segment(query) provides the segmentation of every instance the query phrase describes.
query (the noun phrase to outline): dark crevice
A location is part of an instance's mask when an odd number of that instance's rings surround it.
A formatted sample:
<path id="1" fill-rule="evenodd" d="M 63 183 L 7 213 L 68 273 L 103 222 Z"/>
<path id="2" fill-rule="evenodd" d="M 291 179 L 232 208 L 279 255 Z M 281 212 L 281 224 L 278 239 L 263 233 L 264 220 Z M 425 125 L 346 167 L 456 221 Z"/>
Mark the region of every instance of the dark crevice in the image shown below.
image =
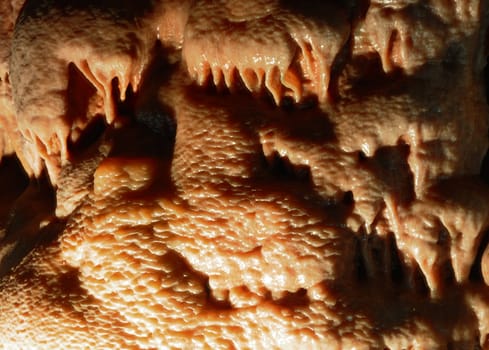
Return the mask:
<path id="1" fill-rule="evenodd" d="M 192 266 L 184 255 L 174 250 L 170 250 L 161 257 L 164 265 L 170 263 L 172 268 L 171 274 L 173 275 L 168 278 L 176 278 L 179 276 L 187 280 L 188 285 L 198 283 L 203 286 L 206 300 L 214 309 L 224 310 L 229 309 L 232 307 L 227 298 L 224 300 L 219 300 L 215 298 L 212 292 L 212 289 L 209 283 L 209 276 L 203 272 L 196 269 Z M 179 289 L 172 290 L 173 294 Z M 184 290 L 178 291 L 184 293 Z"/>
<path id="2" fill-rule="evenodd" d="M 68 65 L 68 75 L 69 75 L 67 91 L 67 101 L 66 105 L 67 109 L 66 113 L 66 117 L 73 121 L 76 119 L 87 115 L 90 99 L 97 94 L 97 90 L 77 67 L 73 62 Z"/>
<path id="3" fill-rule="evenodd" d="M 72 154 L 76 155 L 81 154 L 95 144 L 101 139 L 107 128 L 104 117 L 100 115 L 93 118 L 90 122 L 84 129 L 79 138 L 74 142 L 70 141 L 68 146 Z"/>
<path id="4" fill-rule="evenodd" d="M 361 240 L 366 238 L 363 235 L 357 239 L 355 244 L 354 267 L 354 273 L 356 277 L 356 279 L 360 282 L 366 282 L 368 279 L 368 275 L 362 250 L 362 244 Z"/>
<path id="5" fill-rule="evenodd" d="M 366 273 L 365 277 L 369 279 L 379 278 L 391 282 L 401 282 L 404 277 L 403 269 L 398 254 L 398 250 L 392 235 L 382 237 L 374 232 L 368 234 L 364 233 L 359 238 L 359 247 L 363 265 L 362 269 Z"/>
<path id="6" fill-rule="evenodd" d="M 7 219 L 11 210 L 12 203 L 23 193 L 29 184 L 29 179 L 17 157 L 13 156 L 6 156 L 1 159 L 0 166 L 0 191 L 1 195 L 0 200 L 0 229 L 4 228 Z M 0 233 L 0 241 L 3 237 Z"/>
<path id="7" fill-rule="evenodd" d="M 367 161 L 368 159 L 367 155 L 362 151 L 358 151 L 357 155 L 359 163 L 361 163 Z"/>
<path id="8" fill-rule="evenodd" d="M 396 240 L 394 235 L 390 234 L 387 238 L 387 248 L 390 255 L 390 277 L 393 282 L 397 284 L 403 283 L 401 282 L 405 280 L 405 274 L 399 254 L 401 254 L 397 246 Z"/>
<path id="9" fill-rule="evenodd" d="M 368 238 L 367 242 L 370 256 L 372 260 L 374 269 L 378 269 L 378 272 L 385 272 L 385 269 L 387 261 L 384 260 L 384 255 L 386 247 L 384 243 L 385 243 L 383 239 L 377 235 L 371 234 Z"/>
<path id="10" fill-rule="evenodd" d="M 142 110 L 138 110 L 135 116 L 137 122 L 149 128 L 152 132 L 161 136 L 166 137 L 174 144 L 176 133 L 176 121 L 174 117 L 174 113 L 172 109 L 168 107 L 159 105 L 161 106 L 152 106 L 152 108 L 147 108 Z"/>
<path id="11" fill-rule="evenodd" d="M 438 234 L 437 245 L 446 247 L 450 240 L 450 234 L 446 227 L 442 227 L 439 232 Z"/>
<path id="12" fill-rule="evenodd" d="M 451 259 L 445 260 L 439 270 L 441 282 L 443 280 L 443 284 L 447 286 L 455 284 L 455 274 L 452 263 Z M 441 228 L 439 231 L 438 236 L 437 245 L 442 246 L 445 251 L 449 251 L 452 244 L 450 234 L 447 228 L 440 222 Z"/>
<path id="13" fill-rule="evenodd" d="M 486 60 L 486 64 L 483 71 L 484 87 L 485 91 L 486 101 L 487 102 L 489 103 L 489 57 L 487 57 Z"/>
<path id="14" fill-rule="evenodd" d="M 484 183 L 488 185 L 489 185 L 489 151 L 487 151 L 482 161 L 480 172 L 480 176 Z"/>
<path id="15" fill-rule="evenodd" d="M 74 64 L 70 63 L 68 67 L 69 75 L 69 80 L 67 92 L 67 106 L 66 117 L 68 121 L 72 126 L 71 136 L 68 139 L 68 148 L 72 156 L 82 155 L 86 151 L 93 145 L 97 143 L 103 134 L 107 127 L 104 119 L 103 112 L 100 107 L 99 115 L 90 113 L 98 113 L 92 109 L 94 99 L 102 99 L 97 94 L 97 90 Z"/>
<path id="16" fill-rule="evenodd" d="M 353 39 L 351 31 L 348 39 L 342 47 L 336 56 L 332 64 L 331 69 L 331 74 L 328 89 L 328 96 L 330 103 L 334 103 L 341 98 L 340 87 L 340 82 L 341 76 L 348 62 L 351 60 L 352 55 Z"/>
<path id="17" fill-rule="evenodd" d="M 370 164 L 373 168 L 379 179 L 383 179 L 386 189 L 395 197 L 399 204 L 406 205 L 412 202 L 416 197 L 414 187 L 414 175 L 408 162 L 408 158 L 410 153 L 410 146 L 407 144 L 399 144 L 394 146 L 387 146 L 379 148 L 375 153 Z"/>
<path id="18" fill-rule="evenodd" d="M 385 236 L 380 236 L 375 233 L 362 233 L 357 236 L 355 245 L 354 264 L 353 272 L 356 279 L 360 284 L 371 283 L 375 280 L 382 281 L 386 286 L 386 288 L 393 288 L 401 290 L 410 290 L 421 296 L 429 297 L 430 290 L 425 277 L 420 268 L 413 262 L 403 261 L 403 255 L 397 246 L 395 236 L 392 234 Z M 445 285 L 453 285 L 454 281 L 454 273 L 449 260 L 441 268 L 440 273 Z"/>
<path id="19" fill-rule="evenodd" d="M 231 86 L 227 86 L 226 81 L 224 81 L 224 85 L 231 91 L 229 92 L 241 92 L 249 94 L 250 93 L 243 80 L 239 71 L 236 68 L 232 70 L 230 78 Z"/>
<path id="20" fill-rule="evenodd" d="M 307 294 L 307 289 L 301 288 L 295 292 L 286 292 L 284 296 L 274 301 L 276 304 L 288 307 L 304 307 L 308 306 L 309 302 L 309 298 Z"/>
<path id="21" fill-rule="evenodd" d="M 354 8 L 351 15 L 351 18 L 354 26 L 359 20 L 364 19 L 371 4 L 371 0 L 358 0 L 354 2 Z"/>
<path id="22" fill-rule="evenodd" d="M 352 96 L 363 97 L 367 98 L 371 96 L 380 95 L 388 97 L 396 95 L 405 90 L 407 77 L 400 68 L 395 68 L 387 74 L 384 70 L 380 56 L 376 52 L 371 54 L 352 56 L 345 66 L 338 79 L 340 82 L 341 89 L 339 92 L 343 98 L 348 99 Z"/>
<path id="23" fill-rule="evenodd" d="M 355 202 L 354 197 L 352 191 L 346 191 L 343 196 L 342 203 L 343 205 L 349 207 L 353 207 Z"/>
<path id="24" fill-rule="evenodd" d="M 214 308 L 220 310 L 228 310 L 232 309 L 232 305 L 229 300 L 229 298 L 226 298 L 222 300 L 218 299 L 213 295 L 212 290 L 212 289 L 209 284 L 208 278 L 206 278 L 204 285 L 206 296 L 206 298 L 209 304 Z"/>
<path id="25" fill-rule="evenodd" d="M 444 283 L 444 285 L 448 286 L 452 286 L 455 282 L 455 275 L 452 264 L 451 260 L 446 260 L 440 269 L 440 275 L 441 279 Z"/>
<path id="26" fill-rule="evenodd" d="M 281 101 L 280 107 L 282 107 L 280 108 L 286 112 L 289 112 L 295 110 L 295 106 L 296 102 L 294 100 L 292 96 L 284 96 Z"/>
<path id="27" fill-rule="evenodd" d="M 163 47 L 160 42 L 157 42 L 153 49 L 153 59 L 144 73 L 141 86 L 139 88 L 138 94 L 132 106 L 132 115 L 136 124 L 146 129 L 150 138 L 158 139 L 159 154 L 168 157 L 172 157 L 176 136 L 177 124 L 174 110 L 165 103 L 160 94 L 161 87 L 165 85 L 171 77 L 172 72 L 175 68 L 175 64 L 168 61 L 175 53 L 171 49 Z"/>
<path id="28" fill-rule="evenodd" d="M 172 66 L 165 58 L 172 53 L 158 44 L 154 47 L 153 53 L 155 58 L 144 72 L 143 83 L 138 94 L 135 93 L 133 88 L 130 84 L 124 92 L 125 98 L 121 99 L 120 83 L 117 77 L 111 80 L 112 100 L 115 104 L 116 128 L 107 125 L 102 110 L 96 115 L 90 115 L 89 105 L 91 99 L 96 98 L 101 99 L 93 85 L 87 80 L 74 64 L 70 64 L 69 68 L 70 76 L 68 92 L 68 117 L 73 125 L 83 125 L 83 130 L 77 130 L 81 135 L 76 137 L 76 141 L 70 141 L 69 148 L 73 155 L 81 154 L 100 140 L 102 136 L 108 132 L 115 141 L 113 154 L 123 154 L 128 152 L 133 155 L 171 157 L 175 140 L 176 124 L 172 109 L 153 101 L 158 101 L 157 95 L 161 84 L 169 78 Z M 137 136 L 137 141 L 130 144 L 118 141 L 132 132 L 128 129 L 134 129 L 134 140 Z M 124 130 L 119 129 L 124 124 Z M 159 79 L 153 79 L 155 75 Z"/>
<path id="29" fill-rule="evenodd" d="M 118 117 L 128 117 L 134 115 L 135 103 L 135 94 L 131 85 L 128 86 L 125 92 L 125 99 L 121 101 L 120 95 L 119 82 L 117 78 L 112 79 L 112 89 L 113 95 L 112 97 L 115 102 L 116 100 L 116 113 Z"/>
<path id="30" fill-rule="evenodd" d="M 30 182 L 21 195 L 17 197 L 11 205 L 4 226 L 4 236 L 0 243 L 3 247 L 10 247 L 2 252 L 0 256 L 0 277 L 8 273 L 20 263 L 24 257 L 32 251 L 38 244 L 49 242 L 56 238 L 62 230 L 64 223 L 56 219 L 54 214 L 55 206 L 55 195 L 54 190 L 46 174 L 42 174 L 39 178 Z"/>
<path id="31" fill-rule="evenodd" d="M 287 157 L 283 157 L 278 154 L 278 152 L 274 152 L 271 156 L 267 157 L 267 161 L 268 169 L 271 175 L 276 178 L 280 180 L 289 180 L 309 183 L 312 187 L 312 179 L 311 172 L 309 167 L 304 165 L 294 165 Z"/>
<path id="32" fill-rule="evenodd" d="M 419 267 L 418 266 L 414 266 L 409 268 L 411 269 L 410 274 L 410 281 L 408 281 L 412 284 L 410 286 L 419 296 L 429 297 L 430 293 L 430 289 L 423 273 Z"/>

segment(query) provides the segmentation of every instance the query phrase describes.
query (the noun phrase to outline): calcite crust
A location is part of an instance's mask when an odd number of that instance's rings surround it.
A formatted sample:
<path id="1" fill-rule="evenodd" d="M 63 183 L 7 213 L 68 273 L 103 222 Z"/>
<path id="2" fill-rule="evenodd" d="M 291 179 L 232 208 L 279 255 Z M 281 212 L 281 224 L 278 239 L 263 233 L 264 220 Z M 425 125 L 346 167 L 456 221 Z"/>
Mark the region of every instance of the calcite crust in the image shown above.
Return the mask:
<path id="1" fill-rule="evenodd" d="M 0 0 L 0 345 L 4 349 L 88 348 L 93 349 L 484 349 L 489 347 L 489 221 L 488 106 L 486 97 L 488 1 L 482 0 L 362 0 L 301 2 L 286 0 L 155 0 L 125 1 Z"/>

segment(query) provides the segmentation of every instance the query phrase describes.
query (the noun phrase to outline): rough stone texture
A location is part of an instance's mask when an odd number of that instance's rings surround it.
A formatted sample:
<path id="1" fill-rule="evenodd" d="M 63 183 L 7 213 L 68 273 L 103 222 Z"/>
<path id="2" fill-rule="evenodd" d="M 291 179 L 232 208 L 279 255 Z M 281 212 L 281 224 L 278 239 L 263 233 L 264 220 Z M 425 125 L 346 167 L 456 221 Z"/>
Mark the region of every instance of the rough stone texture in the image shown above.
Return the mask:
<path id="1" fill-rule="evenodd" d="M 0 0 L 0 173 L 0 347 L 7 349 L 89 348 L 94 349 L 219 348 L 341 349 L 476 349 L 489 347 L 489 251 L 487 247 L 489 219 L 489 175 L 485 158 L 488 147 L 488 110 L 485 88 L 487 1 L 311 1 L 307 3 L 274 0 L 232 1 L 73 1 L 33 0 L 22 3 Z"/>

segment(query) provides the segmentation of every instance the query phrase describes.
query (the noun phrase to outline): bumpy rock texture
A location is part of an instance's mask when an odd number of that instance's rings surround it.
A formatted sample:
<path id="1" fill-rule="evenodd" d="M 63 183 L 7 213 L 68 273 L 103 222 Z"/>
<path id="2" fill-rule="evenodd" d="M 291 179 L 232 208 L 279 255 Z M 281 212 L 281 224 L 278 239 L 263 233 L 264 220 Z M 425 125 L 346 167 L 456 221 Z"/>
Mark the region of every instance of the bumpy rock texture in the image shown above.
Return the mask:
<path id="1" fill-rule="evenodd" d="M 489 347 L 489 229 L 488 114 L 485 87 L 488 2 L 475 0 L 269 1 L 146 0 L 130 1 L 0 0 L 0 309 L 0 347 L 7 349 L 113 349 L 200 348 L 223 349 L 480 349 Z"/>

